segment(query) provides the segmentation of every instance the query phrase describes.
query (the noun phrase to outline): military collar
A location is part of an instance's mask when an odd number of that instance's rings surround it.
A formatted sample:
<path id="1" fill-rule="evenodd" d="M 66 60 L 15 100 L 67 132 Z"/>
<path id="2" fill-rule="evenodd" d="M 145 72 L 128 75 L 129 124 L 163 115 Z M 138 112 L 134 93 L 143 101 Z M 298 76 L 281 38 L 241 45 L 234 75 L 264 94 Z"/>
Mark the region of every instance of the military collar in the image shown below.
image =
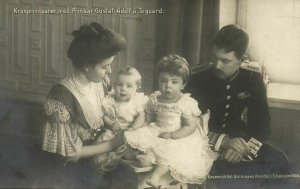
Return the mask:
<path id="1" fill-rule="evenodd" d="M 228 83 L 230 83 L 232 81 L 238 76 L 240 69 L 237 69 L 237 71 L 225 81 Z"/>
<path id="2" fill-rule="evenodd" d="M 233 81 L 239 74 L 240 68 L 238 69 L 237 70 L 233 75 L 226 79 L 222 79 L 215 77 L 218 79 L 226 83 L 229 83 Z M 213 71 L 212 74 L 214 75 Z"/>

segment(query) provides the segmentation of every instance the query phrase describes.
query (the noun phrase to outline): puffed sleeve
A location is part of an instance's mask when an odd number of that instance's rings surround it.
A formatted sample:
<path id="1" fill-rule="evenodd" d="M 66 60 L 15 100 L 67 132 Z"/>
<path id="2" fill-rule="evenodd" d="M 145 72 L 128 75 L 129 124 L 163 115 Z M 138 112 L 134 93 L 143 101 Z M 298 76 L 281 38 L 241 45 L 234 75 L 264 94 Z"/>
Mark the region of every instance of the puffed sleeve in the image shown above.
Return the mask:
<path id="1" fill-rule="evenodd" d="M 148 96 L 147 96 L 143 93 L 136 93 L 132 99 L 132 101 L 138 113 L 139 112 L 144 110 L 147 103 L 149 99 Z"/>
<path id="2" fill-rule="evenodd" d="M 182 112 L 182 117 L 187 118 L 191 116 L 200 116 L 201 114 L 201 112 L 199 108 L 198 107 L 198 102 L 196 100 L 189 96 L 189 94 L 185 94 L 185 95 L 181 100 L 179 104 L 180 108 Z"/>
<path id="3" fill-rule="evenodd" d="M 152 93 L 149 97 L 149 99 L 145 106 L 145 112 L 149 114 L 153 114 L 154 113 L 153 109 L 154 111 L 154 106 L 157 102 L 157 97 L 159 94 L 158 90 L 157 92 Z"/>
<path id="4" fill-rule="evenodd" d="M 70 112 L 71 110 L 61 102 L 49 99 L 45 105 L 45 109 L 47 117 L 47 121 L 45 126 L 44 133 L 42 148 L 44 150 L 52 153 L 56 153 L 67 157 L 76 156 L 78 152 L 82 147 L 82 141 L 78 136 L 76 130 L 77 126 L 71 121 Z"/>

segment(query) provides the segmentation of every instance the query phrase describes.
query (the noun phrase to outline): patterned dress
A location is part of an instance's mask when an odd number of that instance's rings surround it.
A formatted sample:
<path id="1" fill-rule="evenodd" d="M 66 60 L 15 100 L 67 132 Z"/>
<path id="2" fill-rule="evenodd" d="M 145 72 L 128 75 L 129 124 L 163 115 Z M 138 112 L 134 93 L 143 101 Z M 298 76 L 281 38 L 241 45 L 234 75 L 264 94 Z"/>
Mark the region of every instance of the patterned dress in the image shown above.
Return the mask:
<path id="1" fill-rule="evenodd" d="M 102 101 L 107 91 L 107 82 L 95 83 L 90 82 L 79 72 L 75 72 L 75 73 L 67 77 L 56 85 L 52 87 L 47 97 L 47 101 L 45 104 L 45 109 L 47 116 L 47 120 L 44 129 L 42 144 L 42 149 L 45 151 L 50 152 L 49 157 L 53 155 L 57 163 L 49 173 L 45 172 L 46 178 L 50 180 L 54 187 L 61 188 L 97 188 L 102 187 L 106 188 L 108 184 L 106 180 L 98 174 L 98 173 L 91 164 L 90 159 L 80 159 L 79 162 L 77 156 L 82 147 L 94 143 L 96 137 L 101 134 L 103 125 L 103 112 Z M 72 163 L 67 161 L 73 159 Z"/>
<path id="2" fill-rule="evenodd" d="M 157 98 L 160 94 L 159 92 L 155 92 L 149 97 L 150 99 L 146 106 L 145 111 L 155 117 L 155 122 L 149 125 L 133 131 L 127 131 L 124 135 L 129 145 L 144 152 L 151 160 L 155 164 L 168 166 L 171 174 L 173 178 L 183 183 L 202 183 L 206 178 L 211 168 L 213 161 L 217 158 L 217 154 L 212 151 L 211 150 L 208 143 L 208 138 L 201 128 L 195 130 L 195 132 L 186 137 L 174 140 L 175 139 L 165 139 L 157 137 L 164 132 L 172 132 L 176 131 L 182 127 L 181 122 L 181 118 L 188 118 L 192 116 L 200 116 L 201 112 L 198 108 L 197 102 L 187 94 L 184 94 L 182 98 L 175 103 L 171 103 L 169 104 L 158 102 Z"/>
<path id="3" fill-rule="evenodd" d="M 48 117 L 45 127 L 42 149 L 52 153 L 56 153 L 67 157 L 76 156 L 78 152 L 84 144 L 90 143 L 101 129 L 103 126 L 103 114 L 102 101 L 104 97 L 104 89 L 102 83 L 97 83 L 89 82 L 82 73 L 76 71 L 76 73 L 64 79 L 57 85 L 52 88 L 49 93 L 47 102 L 45 106 L 46 113 Z"/>

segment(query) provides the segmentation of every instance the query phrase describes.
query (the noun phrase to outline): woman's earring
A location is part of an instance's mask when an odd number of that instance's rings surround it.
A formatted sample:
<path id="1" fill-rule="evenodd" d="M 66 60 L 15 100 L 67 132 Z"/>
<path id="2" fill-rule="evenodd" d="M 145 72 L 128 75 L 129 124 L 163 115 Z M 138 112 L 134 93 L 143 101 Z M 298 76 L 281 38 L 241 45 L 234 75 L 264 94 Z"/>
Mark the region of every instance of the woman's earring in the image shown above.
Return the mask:
<path id="1" fill-rule="evenodd" d="M 88 67 L 87 69 L 86 67 L 85 70 L 88 74 L 89 70 Z"/>

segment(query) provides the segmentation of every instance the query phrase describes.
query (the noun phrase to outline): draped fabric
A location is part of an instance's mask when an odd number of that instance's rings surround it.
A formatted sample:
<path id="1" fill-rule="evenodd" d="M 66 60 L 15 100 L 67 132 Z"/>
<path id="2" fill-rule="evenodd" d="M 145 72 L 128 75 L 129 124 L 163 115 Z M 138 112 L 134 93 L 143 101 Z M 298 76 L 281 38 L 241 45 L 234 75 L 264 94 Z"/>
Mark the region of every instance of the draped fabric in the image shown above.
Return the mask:
<path id="1" fill-rule="evenodd" d="M 159 1 L 159 7 L 163 8 L 165 13 L 158 15 L 158 21 L 156 57 L 157 60 L 166 55 L 172 53 L 176 53 L 186 58 L 190 65 L 192 65 L 194 72 L 205 68 L 211 60 L 212 41 L 216 32 L 218 31 L 219 25 L 219 0 L 165 0 L 163 1 Z"/>

